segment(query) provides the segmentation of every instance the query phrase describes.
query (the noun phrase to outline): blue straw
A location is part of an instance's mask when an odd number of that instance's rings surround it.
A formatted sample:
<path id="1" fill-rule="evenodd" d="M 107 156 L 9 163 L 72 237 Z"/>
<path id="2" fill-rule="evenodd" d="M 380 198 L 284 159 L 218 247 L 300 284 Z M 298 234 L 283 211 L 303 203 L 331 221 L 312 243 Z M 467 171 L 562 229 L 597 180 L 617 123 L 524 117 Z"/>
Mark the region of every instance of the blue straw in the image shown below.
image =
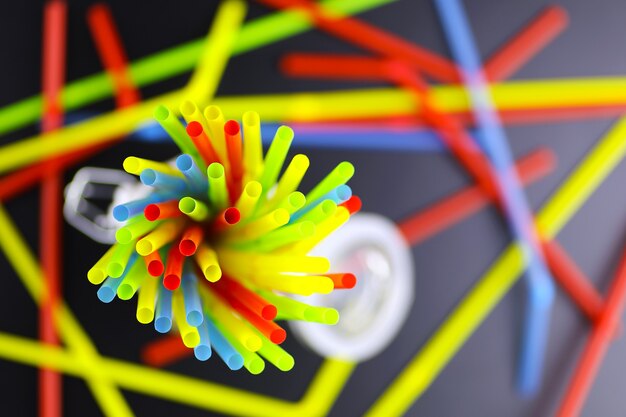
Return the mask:
<path id="1" fill-rule="evenodd" d="M 176 160 L 176 166 L 186 177 L 190 185 L 193 192 L 200 193 L 206 193 L 208 188 L 208 183 L 207 176 L 199 168 L 191 156 L 187 154 L 181 154 Z"/>
<path id="2" fill-rule="evenodd" d="M 120 286 L 127 273 L 131 269 L 137 258 L 137 254 L 133 253 L 130 257 L 125 269 L 122 275 L 118 278 L 113 278 L 109 276 L 102 284 L 98 290 L 97 293 L 99 300 L 105 303 L 110 303 L 115 299 L 117 292 L 118 287 Z"/>
<path id="3" fill-rule="evenodd" d="M 212 355 L 211 345 L 210 342 L 209 329 L 207 323 L 207 319 L 204 319 L 200 326 L 197 327 L 200 337 L 200 342 L 194 349 L 194 354 L 197 359 L 201 361 L 205 361 L 209 359 Z"/>
<path id="4" fill-rule="evenodd" d="M 540 384 L 542 366 L 549 330 L 550 313 L 555 291 L 553 282 L 537 244 L 538 240 L 535 231 L 531 212 L 527 203 L 515 170 L 512 156 L 507 144 L 507 139 L 492 102 L 488 86 L 483 73 L 478 51 L 473 41 L 471 30 L 460 0 L 435 0 L 453 55 L 460 65 L 463 79 L 469 91 L 473 105 L 472 109 L 478 124 L 482 146 L 492 161 L 497 172 L 497 185 L 502 196 L 510 227 L 516 239 L 522 247 L 528 267 L 525 281 L 529 291 L 521 350 L 520 364 L 517 383 L 521 395 L 530 396 L 536 394 Z"/>
<path id="5" fill-rule="evenodd" d="M 143 169 L 140 175 L 140 179 L 143 184 L 168 191 L 184 192 L 188 189 L 188 185 L 186 181 L 181 178 L 163 173 L 153 169 Z"/>
<path id="6" fill-rule="evenodd" d="M 184 304 L 187 322 L 192 326 L 197 327 L 203 322 L 203 318 L 202 307 L 197 288 L 197 280 L 194 274 L 186 270 L 183 275 L 181 284 L 183 292 Z"/>
<path id="7" fill-rule="evenodd" d="M 172 293 L 161 284 L 159 286 L 159 290 L 155 314 L 154 327 L 160 333 L 166 333 L 170 331 L 172 326 Z"/>
<path id="8" fill-rule="evenodd" d="M 242 368 L 244 364 L 244 360 L 241 354 L 232 346 L 215 326 L 211 319 L 206 315 L 204 321 L 207 326 L 211 343 L 218 355 L 231 370 L 238 370 Z"/>

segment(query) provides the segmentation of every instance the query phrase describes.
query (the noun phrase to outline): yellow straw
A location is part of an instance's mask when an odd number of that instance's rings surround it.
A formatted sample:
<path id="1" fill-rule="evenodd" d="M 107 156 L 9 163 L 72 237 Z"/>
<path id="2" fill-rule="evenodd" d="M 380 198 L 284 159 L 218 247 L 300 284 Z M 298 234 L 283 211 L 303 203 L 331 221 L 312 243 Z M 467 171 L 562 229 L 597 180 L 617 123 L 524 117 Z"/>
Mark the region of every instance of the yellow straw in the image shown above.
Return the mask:
<path id="1" fill-rule="evenodd" d="M 152 169 L 160 172 L 165 174 L 179 177 L 184 178 L 184 175 L 180 171 L 169 165 L 165 163 L 150 160 L 132 156 L 130 156 L 124 159 L 123 166 L 124 170 L 129 173 L 135 175 L 139 176 L 143 170 L 148 169 Z"/>
<path id="2" fill-rule="evenodd" d="M 232 233 L 229 233 L 225 239 L 227 242 L 231 242 L 256 239 L 288 223 L 290 217 L 289 212 L 285 209 L 280 208 L 272 211 L 265 215 L 255 219 L 247 223 L 240 227 L 232 229 Z"/>
<path id="3" fill-rule="evenodd" d="M 295 191 L 291 193 L 279 203 L 277 208 L 283 208 L 288 211 L 290 215 L 294 213 L 305 206 L 306 202 L 306 197 L 300 191 Z"/>
<path id="4" fill-rule="evenodd" d="M 368 412 L 367 416 L 401 416 L 411 405 L 423 393 L 478 326 L 517 280 L 524 269 L 522 248 L 517 243 L 509 246 L 428 341 Z M 578 166 L 570 176 L 555 193 L 539 214 L 537 219 L 540 233 L 545 238 L 552 239 L 572 217 L 600 184 L 623 158 L 626 151 L 626 118 L 622 118 L 614 126 Z"/>
<path id="5" fill-rule="evenodd" d="M 209 185 L 209 199 L 212 205 L 216 207 L 217 210 L 221 210 L 227 207 L 229 201 L 228 196 L 228 192 L 226 184 L 225 169 L 223 165 L 219 163 L 213 163 L 207 168 L 207 173 Z"/>
<path id="6" fill-rule="evenodd" d="M 328 294 L 333 291 L 334 285 L 331 279 L 325 276 L 320 276 L 308 275 L 304 276 L 282 275 L 277 274 L 275 275 L 256 275 L 251 278 L 256 284 L 265 289 L 271 289 L 282 292 L 301 295 L 305 296 L 309 296 L 315 293 Z"/>
<path id="7" fill-rule="evenodd" d="M 128 272 L 124 277 L 122 282 L 117 289 L 117 295 L 122 300 L 128 300 L 132 298 L 144 281 L 148 275 L 146 268 L 145 263 L 137 259 Z"/>
<path id="8" fill-rule="evenodd" d="M 310 164 L 308 157 L 302 154 L 299 154 L 294 156 L 278 183 L 275 192 L 265 205 L 270 208 L 274 208 L 278 203 L 284 199 L 291 193 L 297 190 L 298 187 Z"/>
<path id="9" fill-rule="evenodd" d="M 238 0 L 228 0 L 221 4 L 207 38 L 205 50 L 195 73 L 200 81 L 190 88 L 186 87 L 180 90 L 164 94 L 131 107 L 121 109 L 48 133 L 20 141 L 0 148 L 0 173 L 7 171 L 44 158 L 56 156 L 90 146 L 111 141 L 124 136 L 137 128 L 146 121 L 151 119 L 154 110 L 159 104 L 175 109 L 184 99 L 191 99 L 203 105 L 213 97 L 229 56 L 233 40 L 237 34 L 245 13 L 245 2 Z M 49 141 L 41 140 L 45 136 Z"/>
<path id="10" fill-rule="evenodd" d="M 157 291 L 159 282 L 157 278 L 149 277 L 144 281 L 139 290 L 138 302 L 137 304 L 136 317 L 139 323 L 148 324 L 153 321 L 155 312 L 155 307 L 158 291 Z"/>
<path id="11" fill-rule="evenodd" d="M 126 244 L 119 244 L 115 245 L 115 249 L 112 254 L 109 260 L 106 271 L 107 275 L 113 278 L 117 278 L 121 276 L 126 268 L 127 265 L 133 252 L 134 243 L 131 242 Z"/>
<path id="12" fill-rule="evenodd" d="M 125 244 L 132 242 L 140 237 L 156 228 L 162 221 L 148 221 L 142 214 L 129 221 L 129 223 L 117 230 L 115 236 L 118 243 Z"/>
<path id="13" fill-rule="evenodd" d="M 250 242 L 246 242 L 236 247 L 246 249 L 253 247 L 258 252 L 268 252 L 288 244 L 294 243 L 313 236 L 315 232 L 315 223 L 308 221 L 300 221 L 300 222 L 282 227 L 265 235 L 260 239 Z"/>
<path id="14" fill-rule="evenodd" d="M 350 215 L 349 211 L 345 207 L 339 206 L 335 212 L 334 215 L 321 222 L 315 229 L 315 234 L 311 237 L 295 244 L 281 248 L 278 252 L 283 253 L 283 251 L 298 253 L 307 253 L 316 246 L 324 239 L 345 223 L 349 219 Z"/>
<path id="15" fill-rule="evenodd" d="M 310 221 L 315 224 L 319 224 L 334 215 L 337 210 L 338 206 L 334 201 L 330 200 L 323 200 L 312 209 L 303 215 L 298 221 Z"/>
<path id="16" fill-rule="evenodd" d="M 257 179 L 263 168 L 263 153 L 259 113 L 252 111 L 248 111 L 243 114 L 242 120 L 243 128 L 243 146 L 244 183 L 246 182 Z"/>
<path id="17" fill-rule="evenodd" d="M 262 356 L 275 366 L 275 367 L 284 372 L 290 371 L 294 367 L 295 363 L 293 356 L 292 356 L 278 345 L 273 343 L 257 331 L 257 334 L 262 338 L 262 346 L 258 353 Z"/>
<path id="18" fill-rule="evenodd" d="M 242 345 L 238 339 L 231 334 L 228 330 L 224 328 L 217 319 L 215 322 L 218 329 L 238 353 L 242 355 L 244 362 L 244 366 L 251 374 L 256 375 L 262 373 L 265 368 L 265 363 L 257 353 L 249 350 Z M 260 340 L 263 336 L 256 332 Z"/>
<path id="19" fill-rule="evenodd" d="M 72 363 L 84 371 L 90 373 L 87 378 L 87 383 L 100 407 L 106 416 L 124 417 L 133 415 L 123 396 L 108 380 L 103 378 L 102 373 L 103 369 L 97 351 L 82 328 L 65 303 L 59 303 L 54 313 L 55 324 L 63 341 L 69 346 L 75 354 Z M 25 286 L 32 298 L 39 304 L 45 299 L 46 288 L 43 279 L 43 274 L 40 267 L 2 205 L 0 205 L 0 246 Z"/>
<path id="20" fill-rule="evenodd" d="M 283 165 L 294 136 L 294 133 L 292 129 L 286 126 L 280 126 L 277 130 L 264 160 L 264 167 L 259 179 L 259 181 L 263 188 L 263 192 L 267 193 L 276 182 L 277 179 Z"/>
<path id="21" fill-rule="evenodd" d="M 209 133 L 208 126 L 207 122 L 202 113 L 196 104 L 196 103 L 190 100 L 186 100 L 181 103 L 179 109 L 180 113 L 188 124 L 194 121 L 199 123 L 202 125 L 204 132 Z"/>
<path id="22" fill-rule="evenodd" d="M 243 220 L 248 218 L 252 215 L 262 193 L 262 187 L 260 183 L 256 181 L 250 181 L 245 186 L 242 193 L 237 202 L 234 206 L 239 210 L 242 221 Z"/>
<path id="23" fill-rule="evenodd" d="M 107 266 L 113 254 L 116 250 L 116 245 L 112 245 L 107 251 L 96 263 L 88 272 L 87 275 L 89 282 L 95 285 L 99 285 L 106 279 L 107 275 Z"/>
<path id="24" fill-rule="evenodd" d="M 173 291 L 172 304 L 172 311 L 174 318 L 184 344 L 187 348 L 192 348 L 196 346 L 200 343 L 200 336 L 196 327 L 189 325 L 186 319 L 185 309 L 183 295 L 181 290 L 179 289 Z"/>
<path id="25" fill-rule="evenodd" d="M 198 247 L 195 256 L 195 258 L 206 279 L 210 282 L 215 282 L 219 280 L 222 276 L 222 272 L 215 251 L 209 247 L 206 243 L 201 243 Z"/>
<path id="26" fill-rule="evenodd" d="M 182 230 L 185 224 L 185 218 L 175 218 L 163 222 L 155 229 L 136 243 L 136 251 L 142 256 L 146 256 L 159 249 L 175 239 Z"/>
<path id="27" fill-rule="evenodd" d="M 208 207 L 202 202 L 198 200 L 188 196 L 180 199 L 179 204 L 179 210 L 194 220 L 200 222 L 204 221 L 208 217 L 210 212 Z"/>
<path id="28" fill-rule="evenodd" d="M 225 120 L 221 110 L 218 106 L 213 105 L 206 108 L 204 112 L 205 118 L 207 121 L 210 133 L 210 136 L 213 147 L 217 154 L 221 163 L 224 165 L 225 169 L 229 164 L 226 147 L 224 130 Z"/>

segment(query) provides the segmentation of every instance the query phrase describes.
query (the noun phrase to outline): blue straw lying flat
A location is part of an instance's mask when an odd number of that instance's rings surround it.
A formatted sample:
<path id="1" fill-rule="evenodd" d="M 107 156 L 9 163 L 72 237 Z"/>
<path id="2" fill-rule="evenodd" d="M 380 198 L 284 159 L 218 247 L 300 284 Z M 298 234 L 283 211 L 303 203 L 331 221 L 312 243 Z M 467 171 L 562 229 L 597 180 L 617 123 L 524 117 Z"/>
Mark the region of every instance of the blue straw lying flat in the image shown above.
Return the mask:
<path id="1" fill-rule="evenodd" d="M 482 70 L 479 54 L 473 40 L 472 34 L 460 0 L 435 0 L 444 30 L 454 57 L 460 65 L 463 79 L 469 91 L 472 103 L 472 110 L 478 125 L 478 135 L 482 146 L 490 158 L 497 172 L 497 185 L 501 195 L 509 223 L 516 240 L 522 245 L 528 268 L 525 281 L 528 285 L 529 294 L 523 333 L 520 362 L 517 385 L 520 392 L 525 396 L 534 395 L 539 388 L 543 361 L 548 336 L 550 315 L 555 290 L 553 281 L 540 251 L 531 213 L 519 182 L 505 134 L 493 105 L 488 86 Z"/>

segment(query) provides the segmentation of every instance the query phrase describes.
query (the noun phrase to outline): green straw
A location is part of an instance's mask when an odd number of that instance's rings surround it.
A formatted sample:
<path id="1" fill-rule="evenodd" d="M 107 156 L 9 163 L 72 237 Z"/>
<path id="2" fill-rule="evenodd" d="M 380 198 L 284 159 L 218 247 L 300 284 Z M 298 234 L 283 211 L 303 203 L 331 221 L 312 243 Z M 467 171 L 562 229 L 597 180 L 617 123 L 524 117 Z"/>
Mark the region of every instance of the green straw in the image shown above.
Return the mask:
<path id="1" fill-rule="evenodd" d="M 124 244 L 119 244 L 115 245 L 115 249 L 108 263 L 106 272 L 110 277 L 115 278 L 119 278 L 123 273 L 134 250 L 134 242 Z"/>
<path id="2" fill-rule="evenodd" d="M 354 167 L 351 163 L 344 161 L 339 164 L 316 186 L 306 196 L 306 202 L 305 207 L 323 197 L 329 192 L 333 190 L 337 187 L 344 184 L 353 176 L 355 171 Z"/>
<path id="3" fill-rule="evenodd" d="M 294 137 L 294 133 L 292 129 L 286 126 L 280 126 L 277 130 L 265 158 L 263 171 L 259 179 L 265 194 L 276 182 Z"/>
<path id="4" fill-rule="evenodd" d="M 88 272 L 87 275 L 88 279 L 92 284 L 97 285 L 101 284 L 107 277 L 107 266 L 112 256 L 116 249 L 117 245 L 113 245 L 107 251 L 95 264 Z"/>
<path id="5" fill-rule="evenodd" d="M 194 68 L 201 55 L 205 39 L 197 39 L 135 61 L 129 67 L 130 81 L 138 88 L 188 72 Z M 301 13 L 290 11 L 275 13 L 255 20 L 244 25 L 235 41 L 232 55 L 239 55 L 296 35 L 311 29 L 312 23 Z M 61 102 L 63 109 L 67 112 L 104 99 L 111 98 L 115 90 L 110 77 L 105 71 L 67 84 L 61 93 Z M 41 118 L 43 106 L 42 95 L 35 95 L 0 109 L 0 134 L 5 134 L 35 122 Z M 345 14 L 354 14 L 387 4 L 395 0 L 325 0 L 320 3 L 333 11 Z"/>
<path id="6" fill-rule="evenodd" d="M 205 204 L 198 200 L 187 196 L 180 199 L 179 203 L 179 207 L 180 211 L 188 216 L 194 220 L 200 222 L 204 221 L 208 216 L 210 212 L 209 208 Z"/>
<path id="7" fill-rule="evenodd" d="M 115 236 L 118 243 L 125 244 L 129 243 L 133 241 L 156 228 L 161 222 L 159 221 L 149 221 L 142 214 L 135 217 L 133 221 L 117 230 Z"/>
<path id="8" fill-rule="evenodd" d="M 228 203 L 228 194 L 225 177 L 225 171 L 223 165 L 219 163 L 213 163 L 207 168 L 207 173 L 209 185 L 209 201 L 219 210 L 226 208 Z"/>
<path id="9" fill-rule="evenodd" d="M 148 276 L 148 273 L 145 266 L 145 263 L 138 258 L 124 277 L 122 282 L 117 290 L 118 297 L 122 300 L 127 300 L 131 299 Z"/>

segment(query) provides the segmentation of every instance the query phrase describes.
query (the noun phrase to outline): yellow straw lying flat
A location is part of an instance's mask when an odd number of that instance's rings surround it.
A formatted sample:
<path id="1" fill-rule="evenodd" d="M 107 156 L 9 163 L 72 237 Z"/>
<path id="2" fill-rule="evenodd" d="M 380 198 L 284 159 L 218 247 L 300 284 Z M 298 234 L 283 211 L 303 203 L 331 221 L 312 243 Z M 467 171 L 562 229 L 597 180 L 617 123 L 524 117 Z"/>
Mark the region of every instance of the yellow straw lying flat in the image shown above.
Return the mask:
<path id="1" fill-rule="evenodd" d="M 404 414 L 429 386 L 520 276 L 524 268 L 522 249 L 518 244 L 512 244 L 503 253 L 427 342 L 367 413 L 368 417 L 383 416 L 398 416 Z M 537 219 L 540 233 L 547 238 L 553 238 L 573 216 L 592 193 L 624 157 L 626 150 L 626 118 L 621 118 L 578 166 L 570 176 L 555 193 L 539 214 Z"/>

